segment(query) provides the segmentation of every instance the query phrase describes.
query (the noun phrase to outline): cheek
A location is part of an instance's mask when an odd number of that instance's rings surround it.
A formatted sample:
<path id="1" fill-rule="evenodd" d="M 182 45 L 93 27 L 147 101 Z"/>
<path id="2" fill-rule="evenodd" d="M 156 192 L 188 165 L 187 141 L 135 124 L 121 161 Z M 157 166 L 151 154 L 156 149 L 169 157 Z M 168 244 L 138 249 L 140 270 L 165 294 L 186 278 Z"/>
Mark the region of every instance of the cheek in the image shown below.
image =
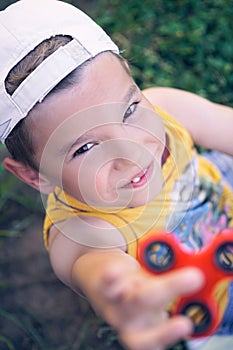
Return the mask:
<path id="1" fill-rule="evenodd" d="M 108 165 L 104 165 L 106 166 L 102 166 L 97 172 L 96 170 L 95 183 L 97 193 L 101 196 L 104 196 L 108 194 L 112 185 L 111 186 L 110 166 Z"/>
<path id="2" fill-rule="evenodd" d="M 77 192 L 79 188 L 78 177 L 78 173 L 76 169 L 68 169 L 65 167 L 63 167 L 62 174 L 62 186 L 65 191 L 67 191 L 68 188 L 70 192 L 72 190 L 75 192 Z"/>
<path id="3" fill-rule="evenodd" d="M 111 190 L 112 186 L 110 184 L 110 168 L 108 164 L 104 165 L 96 164 L 94 160 L 83 162 L 79 169 L 76 179 L 72 174 L 70 179 L 66 177 L 66 178 L 69 183 L 70 188 L 72 191 L 72 185 L 75 189 L 75 195 L 77 194 L 82 201 L 89 205 L 94 206 L 107 206 L 111 204 L 115 199 L 114 191 Z M 73 193 L 74 196 L 74 190 Z"/>

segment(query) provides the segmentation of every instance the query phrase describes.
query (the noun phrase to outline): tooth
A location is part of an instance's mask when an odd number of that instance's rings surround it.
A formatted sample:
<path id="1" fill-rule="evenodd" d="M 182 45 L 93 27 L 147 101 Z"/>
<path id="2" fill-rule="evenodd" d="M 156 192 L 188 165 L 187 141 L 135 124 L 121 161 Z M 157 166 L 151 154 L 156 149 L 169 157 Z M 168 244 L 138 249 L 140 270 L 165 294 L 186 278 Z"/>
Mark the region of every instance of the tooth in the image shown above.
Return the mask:
<path id="1" fill-rule="evenodd" d="M 135 183 L 136 183 L 140 181 L 140 177 L 137 177 L 133 179 L 132 182 Z"/>

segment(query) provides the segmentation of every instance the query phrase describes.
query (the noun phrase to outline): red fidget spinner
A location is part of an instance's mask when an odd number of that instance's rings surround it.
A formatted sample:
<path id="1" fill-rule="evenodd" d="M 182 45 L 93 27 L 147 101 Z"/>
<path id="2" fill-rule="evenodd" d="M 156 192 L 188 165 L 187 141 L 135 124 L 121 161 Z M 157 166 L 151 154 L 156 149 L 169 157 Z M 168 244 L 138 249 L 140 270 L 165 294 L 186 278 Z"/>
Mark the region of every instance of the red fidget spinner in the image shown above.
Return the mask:
<path id="1" fill-rule="evenodd" d="M 233 279 L 233 228 L 221 231 L 213 240 L 209 245 L 199 252 L 189 252 L 185 251 L 180 247 L 178 239 L 175 235 L 164 232 L 153 231 L 139 240 L 137 258 L 143 268 L 155 275 L 166 273 L 184 267 L 192 266 L 201 269 L 205 276 L 205 283 L 201 290 L 196 293 L 190 294 L 186 297 L 179 298 L 172 309 L 172 314 L 182 314 L 191 318 L 194 324 L 194 331 L 191 337 L 198 337 L 210 335 L 216 330 L 220 322 L 220 314 L 218 306 L 214 298 L 214 290 L 217 284 L 224 279 Z"/>

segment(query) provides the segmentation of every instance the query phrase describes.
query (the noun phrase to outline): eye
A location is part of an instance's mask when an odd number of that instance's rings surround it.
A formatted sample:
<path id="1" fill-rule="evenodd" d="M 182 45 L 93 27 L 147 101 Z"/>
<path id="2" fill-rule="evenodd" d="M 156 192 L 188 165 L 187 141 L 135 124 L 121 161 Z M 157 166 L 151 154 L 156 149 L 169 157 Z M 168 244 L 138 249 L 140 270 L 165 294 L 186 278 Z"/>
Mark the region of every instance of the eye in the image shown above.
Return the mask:
<path id="1" fill-rule="evenodd" d="M 73 153 L 72 158 L 74 158 L 83 154 L 86 152 L 87 152 L 96 144 L 94 143 L 90 142 L 86 144 L 81 147 Z"/>
<path id="2" fill-rule="evenodd" d="M 140 102 L 138 101 L 133 103 L 128 107 L 128 108 L 125 113 L 123 118 L 123 122 L 124 122 L 136 111 L 138 103 Z"/>

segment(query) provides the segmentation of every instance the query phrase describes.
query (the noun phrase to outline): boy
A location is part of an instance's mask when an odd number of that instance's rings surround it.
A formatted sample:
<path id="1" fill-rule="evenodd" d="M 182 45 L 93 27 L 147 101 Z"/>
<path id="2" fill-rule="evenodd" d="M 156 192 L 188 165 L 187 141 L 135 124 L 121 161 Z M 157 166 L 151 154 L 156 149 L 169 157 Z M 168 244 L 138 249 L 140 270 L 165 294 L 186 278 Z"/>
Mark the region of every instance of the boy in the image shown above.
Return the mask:
<path id="1" fill-rule="evenodd" d="M 122 59 L 116 46 L 100 28 L 81 12 L 71 6 L 57 0 L 21 0 L 1 13 L 1 61 L 0 134 L 12 156 L 4 161 L 6 168 L 26 183 L 49 196 L 44 235 L 53 268 L 59 278 L 73 289 L 86 295 L 97 312 L 118 331 L 121 340 L 130 350 L 162 349 L 191 333 L 192 325 L 188 317 L 178 316 L 169 319 L 166 310 L 172 299 L 198 290 L 204 283 L 201 272 L 193 268 L 183 269 L 160 278 L 151 277 L 142 270 L 136 260 L 138 239 L 152 229 L 174 231 L 189 249 L 201 249 L 221 230 L 232 225 L 232 185 L 216 165 L 205 157 L 197 156 L 193 143 L 225 153 L 218 156 L 228 175 L 232 169 L 232 158 L 225 154 L 233 155 L 232 135 L 233 113 L 231 108 L 214 104 L 194 95 L 170 89 L 151 89 L 142 93 L 133 81 L 126 62 Z M 230 289 L 223 288 L 218 299 L 223 315 L 227 304 L 231 305 Z M 158 105 L 174 115 L 174 119 L 153 104 Z M 194 109 L 192 118 L 186 113 Z"/>

